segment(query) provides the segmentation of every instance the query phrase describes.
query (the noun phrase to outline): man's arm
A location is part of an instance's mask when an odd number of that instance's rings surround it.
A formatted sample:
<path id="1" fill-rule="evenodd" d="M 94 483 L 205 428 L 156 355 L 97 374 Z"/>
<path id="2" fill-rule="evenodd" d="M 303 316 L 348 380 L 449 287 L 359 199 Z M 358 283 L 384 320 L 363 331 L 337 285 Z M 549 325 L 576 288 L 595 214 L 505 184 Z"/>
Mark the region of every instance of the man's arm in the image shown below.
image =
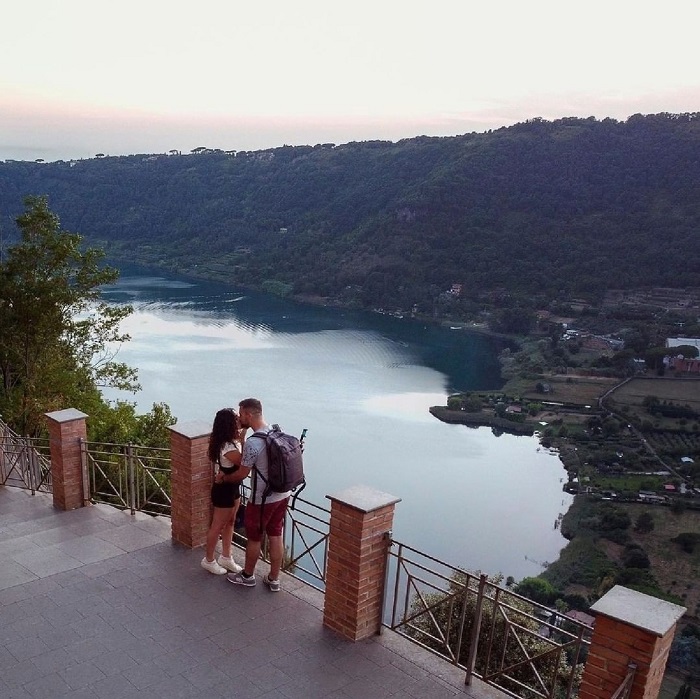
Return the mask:
<path id="1" fill-rule="evenodd" d="M 245 479 L 250 473 L 252 469 L 251 468 L 247 468 L 241 465 L 235 472 L 227 475 L 224 475 L 222 481 L 228 483 L 238 483 Z"/>

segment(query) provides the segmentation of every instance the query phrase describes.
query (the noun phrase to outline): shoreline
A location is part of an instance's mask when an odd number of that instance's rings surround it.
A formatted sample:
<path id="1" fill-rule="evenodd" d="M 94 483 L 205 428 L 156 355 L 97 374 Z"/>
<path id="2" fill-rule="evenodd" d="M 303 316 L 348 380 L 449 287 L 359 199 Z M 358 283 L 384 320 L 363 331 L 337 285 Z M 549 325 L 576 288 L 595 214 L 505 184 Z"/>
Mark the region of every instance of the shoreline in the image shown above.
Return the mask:
<path id="1" fill-rule="evenodd" d="M 482 426 L 492 427 L 517 436 L 532 436 L 536 431 L 535 426 L 530 423 L 518 423 L 492 415 L 477 413 L 470 413 L 452 410 L 444 406 L 431 406 L 429 409 L 430 414 L 443 422 L 450 424 L 459 424 L 474 428 Z"/>

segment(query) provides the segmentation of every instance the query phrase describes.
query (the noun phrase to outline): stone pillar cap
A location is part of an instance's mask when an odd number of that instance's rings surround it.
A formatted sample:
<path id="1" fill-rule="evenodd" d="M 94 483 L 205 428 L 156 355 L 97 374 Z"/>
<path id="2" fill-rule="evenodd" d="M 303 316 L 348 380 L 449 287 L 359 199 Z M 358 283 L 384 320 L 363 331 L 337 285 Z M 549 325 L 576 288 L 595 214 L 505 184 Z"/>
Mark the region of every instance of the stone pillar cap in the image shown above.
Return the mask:
<path id="1" fill-rule="evenodd" d="M 591 611 L 626 623 L 637 628 L 650 632 L 660 637 L 664 635 L 688 610 L 684 607 L 617 585 L 608 592 L 591 607 Z"/>
<path id="2" fill-rule="evenodd" d="M 169 428 L 171 431 L 184 436 L 190 439 L 194 439 L 199 437 L 208 436 L 211 432 L 211 424 L 200 420 L 195 420 L 187 422 L 179 423 Z"/>
<path id="3" fill-rule="evenodd" d="M 73 421 L 86 418 L 89 416 L 78 409 L 70 408 L 61 410 L 45 413 L 46 417 L 56 422 L 61 423 Z"/>
<path id="4" fill-rule="evenodd" d="M 329 500 L 340 502 L 360 511 L 367 513 L 400 502 L 401 498 L 389 494 L 363 485 L 354 485 L 338 493 L 326 496 Z"/>

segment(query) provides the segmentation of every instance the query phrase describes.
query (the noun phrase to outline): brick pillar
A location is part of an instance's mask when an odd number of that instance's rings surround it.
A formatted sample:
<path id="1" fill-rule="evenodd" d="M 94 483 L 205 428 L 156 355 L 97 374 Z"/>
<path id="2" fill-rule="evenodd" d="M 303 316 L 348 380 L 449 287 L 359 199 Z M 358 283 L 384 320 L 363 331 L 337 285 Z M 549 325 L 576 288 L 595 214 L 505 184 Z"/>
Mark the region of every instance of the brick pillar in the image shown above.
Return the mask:
<path id="1" fill-rule="evenodd" d="M 81 456 L 81 440 L 86 440 L 86 414 L 73 408 L 47 413 L 50 444 L 53 503 L 55 507 L 64 510 L 72 510 L 83 506 L 90 494 L 84 492 Z"/>
<path id="2" fill-rule="evenodd" d="M 211 427 L 199 421 L 171 427 L 172 509 L 171 508 L 172 539 L 190 548 L 198 547 L 204 544 L 211 519 L 212 511 L 210 494 L 213 471 L 207 452 Z"/>
<path id="3" fill-rule="evenodd" d="M 591 607 L 591 612 L 596 615 L 593 635 L 579 693 L 579 699 L 609 699 L 625 679 L 630 662 L 637 667 L 628 699 L 656 699 L 659 693 L 666 663 L 678 620 L 685 614 L 686 608 L 616 585 Z"/>
<path id="4" fill-rule="evenodd" d="M 381 616 L 387 560 L 388 543 L 385 535 L 392 527 L 395 505 L 401 499 L 363 486 L 355 486 L 335 495 L 326 496 L 331 500 L 330 528 L 327 561 L 324 613 L 324 625 L 351 640 L 357 641 L 379 632 L 381 625 Z"/>

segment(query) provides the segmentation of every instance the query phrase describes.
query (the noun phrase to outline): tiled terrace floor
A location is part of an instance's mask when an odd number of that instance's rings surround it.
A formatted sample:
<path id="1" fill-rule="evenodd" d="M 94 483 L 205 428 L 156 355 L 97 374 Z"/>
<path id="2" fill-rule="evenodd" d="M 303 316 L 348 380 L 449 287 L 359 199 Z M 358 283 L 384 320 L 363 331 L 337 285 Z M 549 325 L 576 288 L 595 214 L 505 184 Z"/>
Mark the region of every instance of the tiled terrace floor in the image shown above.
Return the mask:
<path id="1" fill-rule="evenodd" d="M 478 699 L 497 697 L 499 693 L 476 681 L 472 687 L 464 687 L 464 673 L 388 631 L 364 642 L 347 642 L 322 626 L 322 596 L 316 590 L 285 576 L 282 593 L 272 594 L 259 582 L 255 589 L 240 589 L 198 567 L 203 549 L 189 550 L 170 542 L 170 520 L 125 513 L 102 504 L 65 513 L 54 509 L 50 496 L 0 486 L 0 699 L 94 699 L 222 697 L 280 699 L 419 697 L 428 698 L 466 696 Z"/>

